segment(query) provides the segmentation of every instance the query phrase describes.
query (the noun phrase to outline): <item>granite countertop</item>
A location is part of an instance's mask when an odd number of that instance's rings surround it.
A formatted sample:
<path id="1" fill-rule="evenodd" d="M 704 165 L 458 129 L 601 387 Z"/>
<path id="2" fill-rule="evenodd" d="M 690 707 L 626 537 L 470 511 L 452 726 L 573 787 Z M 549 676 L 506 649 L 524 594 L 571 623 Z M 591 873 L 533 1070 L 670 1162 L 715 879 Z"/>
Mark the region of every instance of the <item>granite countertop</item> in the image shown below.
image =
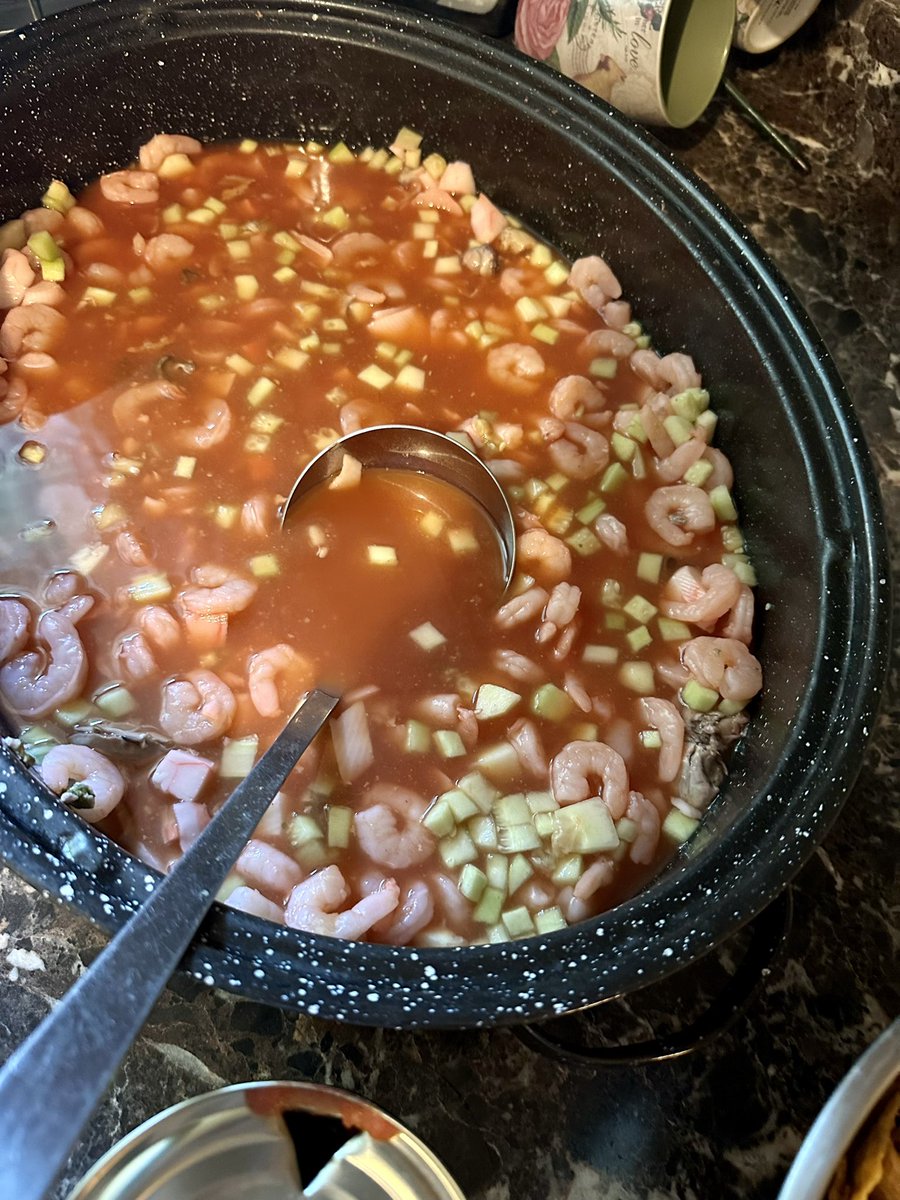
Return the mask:
<path id="1" fill-rule="evenodd" d="M 251 1079 L 308 1079 L 343 1086 L 384 1106 L 413 1129 L 443 1158 L 471 1200 L 694 1200 L 773 1197 L 813 1118 L 841 1076 L 898 1011 L 895 965 L 900 748 L 897 673 L 894 669 L 861 776 L 836 827 L 794 884 L 795 922 L 787 947 L 744 1017 L 696 1055 L 662 1065 L 593 1072 L 552 1062 L 523 1045 L 512 1031 L 417 1034 L 334 1027 L 176 979 L 159 1003 L 70 1164 L 59 1197 L 121 1135 L 171 1103 L 228 1083 Z M 736 83 L 763 112 L 800 142 L 813 168 L 805 178 L 794 171 L 730 109 L 715 103 L 702 122 L 687 132 L 664 134 L 665 142 L 722 196 L 770 253 L 817 322 L 847 382 L 877 463 L 892 535 L 900 522 L 900 343 L 900 279 L 895 263 L 900 224 L 896 95 L 900 74 L 900 13 L 894 0 L 826 0 L 808 25 L 777 54 L 734 62 Z M 0 873 L 0 1053 L 10 1053 L 99 952 L 105 940 L 87 921 L 37 894 L 6 870 Z M 659 997 L 609 1015 L 643 1029 L 669 1005 Z"/>

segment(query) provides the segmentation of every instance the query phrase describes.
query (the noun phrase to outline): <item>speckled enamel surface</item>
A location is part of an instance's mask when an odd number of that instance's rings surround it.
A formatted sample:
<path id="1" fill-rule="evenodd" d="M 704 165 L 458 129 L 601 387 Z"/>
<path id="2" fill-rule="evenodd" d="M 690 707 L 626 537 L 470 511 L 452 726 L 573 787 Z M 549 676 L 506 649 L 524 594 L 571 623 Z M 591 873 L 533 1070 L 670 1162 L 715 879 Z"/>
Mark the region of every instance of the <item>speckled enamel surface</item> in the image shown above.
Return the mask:
<path id="1" fill-rule="evenodd" d="M 216 920 L 153 1015 L 70 1168 L 69 1181 L 127 1128 L 182 1097 L 245 1078 L 311 1078 L 351 1088 L 393 1111 L 441 1155 L 474 1200 L 770 1196 L 827 1092 L 896 1009 L 891 896 L 896 897 L 896 694 L 893 683 L 875 725 L 857 686 L 867 667 L 877 675 L 887 644 L 873 642 L 846 677 L 852 619 L 818 645 L 824 669 L 844 696 L 817 737 L 792 739 L 783 715 L 804 712 L 803 672 L 793 693 L 780 696 L 778 721 L 763 724 L 748 770 L 780 739 L 791 744 L 799 766 L 790 789 L 757 796 L 753 821 L 719 819 L 718 841 L 638 903 L 561 938 L 458 954 L 360 951 L 284 934 L 265 943 L 250 919 Z M 777 58 L 740 67 L 737 81 L 771 118 L 799 137 L 814 166 L 809 178 L 800 179 L 731 112 L 716 107 L 690 132 L 664 135 L 670 151 L 700 174 L 767 250 L 815 319 L 846 381 L 877 464 L 889 521 L 896 527 L 900 448 L 896 363 L 896 143 L 888 111 L 900 64 L 897 11 L 884 0 L 864 0 L 838 9 L 827 3 Z M 794 934 L 746 1019 L 692 1060 L 593 1075 L 539 1058 L 508 1030 L 432 1033 L 349 1028 L 390 1009 L 390 1024 L 509 1022 L 591 1002 L 694 956 L 773 895 L 800 861 L 809 860 L 797 882 Z M 6 1049 L 18 1042 L 103 944 L 102 934 L 69 906 L 59 907 L 5 871 L 0 878 L 5 967 L 0 989 Z M 0 798 L 28 833 L 19 844 L 5 821 L 4 849 L 36 883 L 111 927 L 153 881 L 143 868 L 83 837 L 34 787 L 14 790 L 4 774 Z M 646 1030 L 717 986 L 717 965 L 737 958 L 741 948 L 729 943 L 703 965 L 629 1001 L 599 1010 L 608 1034 Z M 836 581 L 865 539 L 841 518 L 823 539 L 821 581 Z M 817 851 L 815 830 L 835 808 L 846 780 L 838 762 L 853 762 L 871 731 L 861 774 L 839 823 Z M 851 617 L 884 636 L 877 600 L 888 595 L 877 557 L 868 561 L 869 595 Z M 823 469 L 836 471 L 859 431 L 840 407 Z M 847 493 L 828 510 L 851 512 L 859 494 L 844 476 Z M 585 1039 L 602 1029 L 600 1016 L 575 1018 Z M 300 1017 L 257 1003 L 250 996 L 305 1009 Z M 570 134 L 580 121 L 559 111 L 554 117 Z M 56 849 L 31 850 L 34 829 Z"/>

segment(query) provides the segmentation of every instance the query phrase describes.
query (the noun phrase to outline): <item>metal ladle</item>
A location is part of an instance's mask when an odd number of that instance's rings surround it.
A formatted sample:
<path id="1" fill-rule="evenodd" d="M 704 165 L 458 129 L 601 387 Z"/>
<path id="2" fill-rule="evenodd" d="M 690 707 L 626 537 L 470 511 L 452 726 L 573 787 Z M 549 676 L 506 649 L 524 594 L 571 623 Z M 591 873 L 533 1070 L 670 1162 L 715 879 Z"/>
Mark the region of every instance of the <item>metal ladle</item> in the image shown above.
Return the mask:
<path id="1" fill-rule="evenodd" d="M 10 1058 L 0 1073 L 0 1196 L 26 1200 L 45 1200 L 120 1063 L 189 946 L 218 891 L 278 790 L 330 715 L 340 698 L 319 689 L 310 691 L 277 738 L 214 816 L 210 823 L 57 1006 Z M 391 468 L 432 475 L 460 488 L 482 506 L 497 530 L 504 561 L 504 589 L 512 578 L 515 560 L 515 532 L 511 511 L 499 484 L 478 457 L 450 437 L 414 426 L 377 426 L 345 436 L 311 460 L 298 477 L 282 510 L 281 527 L 295 501 L 339 471 L 346 451 L 367 467 Z"/>

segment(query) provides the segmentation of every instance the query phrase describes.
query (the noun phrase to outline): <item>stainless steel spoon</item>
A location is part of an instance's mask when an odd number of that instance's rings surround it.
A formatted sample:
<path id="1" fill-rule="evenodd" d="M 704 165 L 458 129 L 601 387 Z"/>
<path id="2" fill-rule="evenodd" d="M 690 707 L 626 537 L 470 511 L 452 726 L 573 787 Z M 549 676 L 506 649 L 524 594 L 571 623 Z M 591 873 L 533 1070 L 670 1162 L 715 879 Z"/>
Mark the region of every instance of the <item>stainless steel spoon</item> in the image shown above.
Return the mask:
<path id="1" fill-rule="evenodd" d="M 326 483 L 339 473 L 346 453 L 352 455 L 363 467 L 402 470 L 433 476 L 462 490 L 483 509 L 498 535 L 502 557 L 504 590 L 509 586 L 515 570 L 516 544 L 514 519 L 507 499 L 496 478 L 478 456 L 452 437 L 423 427 L 408 425 L 381 425 L 366 428 L 343 436 L 318 454 L 302 470 L 282 507 L 281 526 L 285 527 L 290 510 L 314 488 Z"/>
<path id="2" fill-rule="evenodd" d="M 222 883 L 280 787 L 337 704 L 338 698 L 315 688 L 308 694 L 278 737 L 228 799 L 205 830 L 50 1014 L 13 1054 L 0 1073 L 0 1197 L 22 1200 L 42 1200 L 50 1191 L 80 1133 L 102 1097 L 119 1064 L 183 956 Z"/>

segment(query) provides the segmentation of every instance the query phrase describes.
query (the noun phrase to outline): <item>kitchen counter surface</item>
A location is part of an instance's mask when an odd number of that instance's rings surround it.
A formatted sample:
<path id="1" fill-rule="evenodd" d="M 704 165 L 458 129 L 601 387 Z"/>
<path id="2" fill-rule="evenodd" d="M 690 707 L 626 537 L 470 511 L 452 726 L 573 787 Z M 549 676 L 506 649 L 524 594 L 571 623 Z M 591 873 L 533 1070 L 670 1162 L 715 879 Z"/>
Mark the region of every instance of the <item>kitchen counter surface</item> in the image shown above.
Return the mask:
<path id="1" fill-rule="evenodd" d="M 331 1026 L 177 980 L 157 1006 L 67 1171 L 59 1196 L 120 1136 L 159 1110 L 188 1096 L 245 1079 L 308 1079 L 343 1086 L 384 1106 L 411 1127 L 443 1158 L 471 1200 L 754 1200 L 773 1197 L 808 1127 L 837 1081 L 898 1010 L 896 948 L 900 718 L 895 660 L 888 690 L 857 785 L 838 823 L 794 885 L 794 925 L 788 943 L 748 1010 L 724 1035 L 692 1056 L 666 1064 L 594 1072 L 553 1062 L 529 1049 L 510 1031 L 417 1035 Z M 804 178 L 755 136 L 733 111 L 716 104 L 691 131 L 664 134 L 665 142 L 724 198 L 771 254 L 818 324 L 850 389 L 877 464 L 895 545 L 900 521 L 900 391 L 898 377 L 900 312 L 897 91 L 900 74 L 900 13 L 894 0 L 825 0 L 814 19 L 777 54 L 735 62 L 735 81 L 767 116 L 799 140 L 813 168 Z M 104 938 L 90 923 L 35 893 L 9 872 L 0 870 L 0 1055 L 22 1040 L 103 946 Z M 641 1033 L 704 985 L 688 980 L 604 1018 L 616 1032 L 632 1026 Z"/>

